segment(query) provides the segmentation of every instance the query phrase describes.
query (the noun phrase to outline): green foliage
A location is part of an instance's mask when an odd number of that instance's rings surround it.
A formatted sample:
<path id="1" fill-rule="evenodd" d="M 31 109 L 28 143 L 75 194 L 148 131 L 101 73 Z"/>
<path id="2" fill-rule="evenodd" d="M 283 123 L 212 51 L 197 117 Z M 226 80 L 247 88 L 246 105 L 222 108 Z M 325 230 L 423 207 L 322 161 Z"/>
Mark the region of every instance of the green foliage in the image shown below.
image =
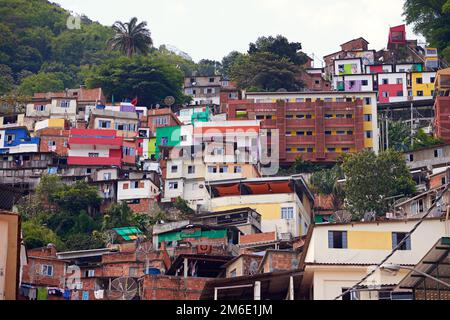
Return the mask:
<path id="1" fill-rule="evenodd" d="M 91 186 L 84 181 L 78 181 L 71 185 L 64 185 L 62 189 L 54 193 L 52 201 L 61 209 L 70 213 L 78 213 L 90 207 L 96 207 L 100 205 L 101 199 L 98 194 L 97 188 L 95 186 Z"/>
<path id="2" fill-rule="evenodd" d="M 222 65 L 220 62 L 206 59 L 203 59 L 199 61 L 197 65 L 197 69 L 198 75 L 203 76 L 212 76 L 217 75 L 222 73 Z"/>
<path id="3" fill-rule="evenodd" d="M 81 20 L 81 29 L 67 29 L 67 22 L 69 12 L 61 8 L 56 4 L 41 0 L 0 0 L 0 65 L 6 65 L 11 71 L 10 75 L 14 80 L 12 84 L 10 76 L 5 87 L 4 80 L 0 80 L 0 94 L 5 92 L 5 88 L 12 91 L 16 85 L 21 85 L 22 92 L 31 93 L 42 90 L 62 90 L 59 88 L 71 87 L 81 84 L 77 73 L 82 65 L 97 63 L 106 57 L 105 53 L 107 48 L 106 42 L 113 34 L 112 29 L 93 22 L 83 16 Z M 61 64 L 66 68 L 57 68 L 60 70 L 51 70 L 43 67 L 52 63 Z M 34 78 L 29 76 L 37 74 Z M 1 74 L 4 68 L 0 68 Z M 4 75 L 0 74 L 0 79 Z"/>
<path id="4" fill-rule="evenodd" d="M 302 157 L 297 157 L 294 163 L 288 168 L 281 168 L 277 174 L 277 175 L 282 176 L 287 176 L 304 173 L 313 173 L 321 170 L 328 169 L 333 166 L 331 166 L 327 164 L 318 164 L 305 160 L 302 159 Z"/>
<path id="5" fill-rule="evenodd" d="M 21 94 L 26 95 L 32 96 L 35 92 L 51 92 L 60 91 L 64 90 L 64 82 L 62 81 L 57 73 L 37 73 L 39 74 L 29 76 L 24 79 L 23 80 L 18 89 Z"/>
<path id="6" fill-rule="evenodd" d="M 239 52 L 235 51 L 232 51 L 226 56 L 222 59 L 222 72 L 225 77 L 230 77 L 231 75 L 231 69 L 234 63 L 243 56 L 243 54 Z"/>
<path id="7" fill-rule="evenodd" d="M 43 247 L 51 243 L 57 246 L 57 248 L 64 249 L 65 247 L 61 240 L 53 231 L 46 227 L 40 224 L 40 222 L 35 220 L 29 220 L 22 223 L 22 231 L 24 238 L 24 242 L 28 250 L 29 249 Z"/>
<path id="8" fill-rule="evenodd" d="M 346 179 L 344 190 L 346 195 L 346 201 L 347 209 L 353 214 L 355 218 L 362 218 L 365 213 L 374 213 L 377 215 L 384 215 L 387 211 L 389 207 L 389 198 L 400 195 L 408 196 L 415 192 L 415 184 L 406 165 L 402 154 L 391 150 L 383 151 L 377 156 L 373 151 L 365 150 L 360 153 L 344 157 L 343 165 L 342 166 Z"/>
<path id="9" fill-rule="evenodd" d="M 332 168 L 314 172 L 311 178 L 311 183 L 313 191 L 321 195 L 330 196 L 332 200 L 334 212 L 341 209 L 344 203 L 345 195 L 342 184 L 341 185 L 338 181 L 344 178 L 343 170 L 340 165 L 337 165 Z"/>
<path id="10" fill-rule="evenodd" d="M 125 57 L 109 60 L 102 64 L 93 68 L 87 77 L 86 82 L 89 87 L 102 87 L 108 97 L 114 96 L 117 101 L 128 98 L 129 99 L 137 96 L 140 104 L 149 106 L 159 103 L 161 104 L 167 96 L 173 96 L 177 103 L 184 103 L 188 98 L 182 93 L 183 73 L 171 64 L 159 54 L 153 54 L 147 57 L 141 56 L 136 56 L 130 59 Z"/>
<path id="11" fill-rule="evenodd" d="M 195 212 L 195 211 L 191 209 L 188 205 L 187 201 L 183 199 L 180 197 L 179 196 L 176 200 L 176 201 L 174 204 L 175 207 L 183 213 L 188 215 L 196 213 Z"/>
<path id="12" fill-rule="evenodd" d="M 121 202 L 123 203 L 115 204 L 111 205 L 106 211 L 103 217 L 102 230 L 105 231 L 110 229 L 117 228 L 133 226 L 135 221 L 134 220 L 134 213 L 125 202 Z"/>
<path id="13" fill-rule="evenodd" d="M 414 31 L 423 35 L 432 46 L 437 47 L 448 63 L 450 63 L 450 0 L 406 0 L 404 6 L 404 15 L 408 24 L 412 24 L 414 27 Z"/>
<path id="14" fill-rule="evenodd" d="M 410 125 L 404 122 L 400 121 L 390 121 L 388 125 L 389 125 L 389 147 L 396 151 L 402 152 L 406 152 L 417 149 L 436 145 L 440 145 L 444 143 L 443 139 L 436 138 L 428 134 L 421 128 L 415 131 L 413 135 L 413 145 L 411 145 L 411 130 Z"/>
<path id="15" fill-rule="evenodd" d="M 108 41 L 108 47 L 113 50 L 117 50 L 123 53 L 129 58 L 136 54 L 148 54 L 153 44 L 150 31 L 148 30 L 146 22 L 137 23 L 137 18 L 133 17 L 130 21 L 125 23 L 118 21 L 114 24 L 112 28 L 115 33 Z"/>

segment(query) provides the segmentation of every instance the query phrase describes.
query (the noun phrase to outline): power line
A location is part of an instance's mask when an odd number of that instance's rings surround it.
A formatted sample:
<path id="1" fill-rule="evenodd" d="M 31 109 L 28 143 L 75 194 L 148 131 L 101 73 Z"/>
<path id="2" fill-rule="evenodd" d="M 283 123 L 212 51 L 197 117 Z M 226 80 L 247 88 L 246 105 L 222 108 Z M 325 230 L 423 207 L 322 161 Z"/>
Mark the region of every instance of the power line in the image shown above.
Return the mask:
<path id="1" fill-rule="evenodd" d="M 411 236 L 416 230 L 423 222 L 426 218 L 437 205 L 440 200 L 442 199 L 445 192 L 448 191 L 450 184 L 447 184 L 439 196 L 428 210 L 427 212 L 405 236 L 389 254 L 370 272 L 358 282 L 353 286 L 332 300 L 336 300 L 353 291 L 361 284 L 365 281 L 371 276 L 388 260 L 392 257 L 397 250 L 401 248 L 401 247 Z"/>

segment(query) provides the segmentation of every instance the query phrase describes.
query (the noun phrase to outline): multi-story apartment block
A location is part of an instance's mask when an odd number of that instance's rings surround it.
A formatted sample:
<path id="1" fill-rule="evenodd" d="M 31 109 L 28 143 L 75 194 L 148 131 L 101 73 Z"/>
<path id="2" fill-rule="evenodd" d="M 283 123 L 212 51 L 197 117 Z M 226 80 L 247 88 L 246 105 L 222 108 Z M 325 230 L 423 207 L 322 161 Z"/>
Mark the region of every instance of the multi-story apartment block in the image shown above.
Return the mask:
<path id="1" fill-rule="evenodd" d="M 313 93 L 295 92 L 285 93 L 246 93 L 247 100 L 229 102 L 228 115 L 230 120 L 260 120 L 262 129 L 272 130 L 278 128 L 279 136 L 277 140 L 268 139 L 270 145 L 278 145 L 280 163 L 293 163 L 299 156 L 304 160 L 318 162 L 334 162 L 340 154 L 357 152 L 368 147 L 378 153 L 377 101 L 375 92 L 354 92 L 350 93 L 330 92 Z"/>
<path id="2" fill-rule="evenodd" d="M 139 124 L 140 124 L 138 116 L 136 112 L 126 112 L 105 110 L 97 109 L 93 109 L 90 113 L 89 119 L 89 123 L 88 127 L 91 129 L 95 129 L 104 130 L 102 129 L 110 130 L 112 129 L 117 131 L 117 135 L 126 138 L 133 138 L 137 137 Z"/>
<path id="3" fill-rule="evenodd" d="M 449 68 L 438 71 L 435 82 L 436 86 L 436 96 L 434 108 L 435 115 L 434 122 L 434 132 L 436 136 L 442 138 L 446 143 L 450 143 L 450 68 Z"/>
<path id="4" fill-rule="evenodd" d="M 407 73 L 377 73 L 378 97 L 379 103 L 389 103 L 394 102 L 405 101 L 408 95 L 407 84 Z"/>

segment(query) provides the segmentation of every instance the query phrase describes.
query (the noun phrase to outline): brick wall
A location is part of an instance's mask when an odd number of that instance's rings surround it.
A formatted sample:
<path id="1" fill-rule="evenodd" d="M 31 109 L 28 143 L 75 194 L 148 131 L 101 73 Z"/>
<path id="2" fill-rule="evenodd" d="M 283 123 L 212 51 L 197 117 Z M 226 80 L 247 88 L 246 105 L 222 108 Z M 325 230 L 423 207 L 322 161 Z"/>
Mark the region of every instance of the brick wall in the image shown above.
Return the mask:
<path id="1" fill-rule="evenodd" d="M 199 300 L 207 282 L 211 279 L 208 278 L 188 278 L 168 276 L 161 275 L 157 276 L 150 276 L 148 275 L 144 277 L 143 288 L 143 300 Z"/>
<path id="2" fill-rule="evenodd" d="M 250 244 L 265 242 L 268 242 L 275 241 L 277 238 L 276 232 L 270 232 L 266 233 L 262 233 L 245 235 L 240 235 L 239 238 L 239 245 Z"/>

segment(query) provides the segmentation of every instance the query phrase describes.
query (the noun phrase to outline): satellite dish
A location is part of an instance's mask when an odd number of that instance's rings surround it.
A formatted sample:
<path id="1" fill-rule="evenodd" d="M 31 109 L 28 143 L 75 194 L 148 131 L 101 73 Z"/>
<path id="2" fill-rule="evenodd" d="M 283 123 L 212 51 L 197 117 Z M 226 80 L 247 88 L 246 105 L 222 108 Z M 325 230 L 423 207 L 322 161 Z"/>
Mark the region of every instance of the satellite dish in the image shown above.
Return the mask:
<path id="1" fill-rule="evenodd" d="M 107 295 L 110 300 L 132 300 L 136 295 L 138 291 L 138 286 L 136 282 L 133 278 L 127 277 L 121 277 L 114 279 L 111 283 L 111 289 L 107 291 Z"/>
<path id="2" fill-rule="evenodd" d="M 175 102 L 175 98 L 172 96 L 167 96 L 164 100 L 164 104 L 168 106 L 172 106 Z"/>
<path id="3" fill-rule="evenodd" d="M 337 211 L 333 214 L 332 215 L 333 221 L 337 223 L 347 223 L 351 222 L 352 218 L 352 215 L 347 211 L 343 210 L 338 210 L 340 211 Z"/>
<path id="4" fill-rule="evenodd" d="M 259 265 L 258 261 L 254 260 L 252 260 L 249 267 L 249 275 L 253 275 L 257 273 Z"/>

